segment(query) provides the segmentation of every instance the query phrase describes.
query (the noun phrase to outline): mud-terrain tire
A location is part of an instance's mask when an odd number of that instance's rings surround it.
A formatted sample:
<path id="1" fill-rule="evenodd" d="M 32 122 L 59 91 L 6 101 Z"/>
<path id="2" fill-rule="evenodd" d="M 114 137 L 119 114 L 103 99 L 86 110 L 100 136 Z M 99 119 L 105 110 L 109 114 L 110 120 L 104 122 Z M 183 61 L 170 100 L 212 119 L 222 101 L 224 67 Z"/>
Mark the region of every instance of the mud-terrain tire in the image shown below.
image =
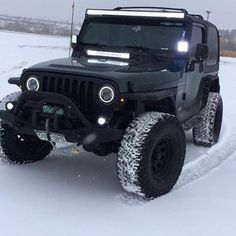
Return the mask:
<path id="1" fill-rule="evenodd" d="M 11 163 L 18 164 L 30 163 L 44 159 L 51 151 L 53 147 L 49 142 L 43 141 L 36 137 L 37 136 L 21 135 L 16 133 L 13 128 L 6 124 L 4 121 L 0 120 L 0 145 L 1 153 L 0 158 Z M 17 101 L 21 93 L 17 92 L 9 95 L 2 100 L 0 104 L 0 110 L 6 110 L 5 106 L 7 102 L 12 101 L 12 102 Z"/>
<path id="2" fill-rule="evenodd" d="M 173 188 L 177 181 L 182 170 L 184 162 L 186 149 L 185 134 L 182 127 L 175 117 L 169 114 L 154 112 L 149 112 L 141 115 L 132 121 L 125 133 L 119 149 L 117 163 L 118 177 L 123 188 L 127 191 L 146 198 L 156 198 L 169 192 Z"/>
<path id="3" fill-rule="evenodd" d="M 223 103 L 221 95 L 217 93 L 209 93 L 208 101 L 206 107 L 202 110 L 201 115 L 202 121 L 194 128 L 193 129 L 193 140 L 196 145 L 204 146 L 206 147 L 210 147 L 217 143 L 219 139 L 220 134 L 222 125 L 223 109 Z"/>

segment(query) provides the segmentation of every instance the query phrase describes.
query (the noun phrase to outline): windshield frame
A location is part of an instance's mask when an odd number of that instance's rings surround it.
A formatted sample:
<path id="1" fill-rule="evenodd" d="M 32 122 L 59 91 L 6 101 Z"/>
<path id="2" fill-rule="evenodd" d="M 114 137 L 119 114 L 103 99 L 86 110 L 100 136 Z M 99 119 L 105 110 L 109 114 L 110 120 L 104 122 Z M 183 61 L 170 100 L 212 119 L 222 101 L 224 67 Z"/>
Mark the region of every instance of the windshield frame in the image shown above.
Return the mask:
<path id="1" fill-rule="evenodd" d="M 134 25 L 138 25 L 157 26 L 158 28 L 158 24 L 163 27 L 165 25 L 161 25 L 161 23 L 169 23 L 174 25 L 168 26 L 165 27 L 177 27 L 182 28 L 185 33 L 185 40 L 189 42 L 190 40 L 189 27 L 186 21 L 181 20 L 159 19 L 136 18 L 132 17 L 133 18 L 121 17 L 115 17 L 93 16 L 94 17 L 88 16 L 87 15 L 83 24 L 79 35 L 78 36 L 78 46 L 76 46 L 74 50 L 77 50 L 82 47 L 81 45 L 87 44 L 84 42 L 82 42 L 83 37 L 86 32 L 88 24 L 93 23 L 114 23 L 128 25 L 126 24 Z M 145 49 L 150 50 L 152 50 L 159 55 L 168 56 L 172 56 L 177 54 L 179 52 L 176 50 L 161 50 L 145 47 Z M 123 48 L 128 48 L 129 45 L 122 47 L 124 46 L 114 46 L 102 44 L 101 48 L 105 47 L 117 49 L 121 50 Z"/>

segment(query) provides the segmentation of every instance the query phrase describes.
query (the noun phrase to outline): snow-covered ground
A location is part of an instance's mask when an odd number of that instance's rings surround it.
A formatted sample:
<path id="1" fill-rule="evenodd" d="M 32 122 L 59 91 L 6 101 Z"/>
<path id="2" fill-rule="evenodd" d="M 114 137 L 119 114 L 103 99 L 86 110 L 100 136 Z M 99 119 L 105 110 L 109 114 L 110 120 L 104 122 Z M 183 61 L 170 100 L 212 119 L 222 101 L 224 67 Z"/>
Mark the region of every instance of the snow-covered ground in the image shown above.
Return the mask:
<path id="1" fill-rule="evenodd" d="M 103 235 L 123 235 L 152 236 L 156 235 L 207 236 L 236 235 L 235 219 L 236 215 L 236 123 L 234 123 L 236 116 L 236 59 L 222 58 L 220 74 L 224 104 L 224 121 L 222 134 L 219 143 L 210 149 L 197 147 L 192 144 L 191 134 L 187 133 L 187 150 L 186 163 L 182 175 L 174 190 L 168 195 L 148 202 L 126 193 L 122 189 L 117 179 L 116 172 L 116 156 L 113 155 L 103 158 L 82 152 L 79 156 L 65 156 L 64 153 L 71 150 L 57 150 L 48 158 L 41 162 L 23 166 L 0 163 L 0 236 L 46 236 Z M 68 56 L 68 39 L 64 38 L 12 33 L 0 32 L 0 53 L 1 57 L 0 70 L 0 98 L 18 89 L 18 88 L 7 84 L 8 77 L 20 75 L 22 69 L 38 62 L 55 58 Z"/>

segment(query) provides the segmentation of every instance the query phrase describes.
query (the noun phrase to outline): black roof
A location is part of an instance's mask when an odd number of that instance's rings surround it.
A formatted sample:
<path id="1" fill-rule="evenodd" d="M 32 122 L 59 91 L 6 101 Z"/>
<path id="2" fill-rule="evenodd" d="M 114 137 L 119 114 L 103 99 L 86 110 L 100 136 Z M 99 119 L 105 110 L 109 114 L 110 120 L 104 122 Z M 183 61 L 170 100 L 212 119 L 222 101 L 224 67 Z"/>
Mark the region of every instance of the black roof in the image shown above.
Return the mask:
<path id="1" fill-rule="evenodd" d="M 198 15 L 193 15 L 189 14 L 186 16 L 194 22 L 197 23 L 204 25 L 207 29 L 207 27 L 212 27 L 217 28 L 215 25 L 210 22 L 206 20 L 205 21 L 203 17 L 199 17 Z"/>
<path id="2" fill-rule="evenodd" d="M 128 7 L 117 7 L 112 10 L 115 11 L 127 10 L 145 11 L 159 12 L 174 13 L 184 13 L 185 15 L 185 20 L 189 20 L 193 22 L 198 23 L 203 25 L 207 28 L 211 26 L 211 27 L 215 27 L 217 30 L 217 27 L 213 24 L 204 19 L 202 15 L 194 14 L 190 14 L 186 9 L 180 8 L 159 7 L 148 6 L 132 6 Z M 94 8 L 93 10 L 95 10 Z M 106 10 L 108 10 L 107 8 Z"/>
<path id="3" fill-rule="evenodd" d="M 188 18 L 194 22 L 197 23 L 202 24 L 206 27 L 210 27 L 209 26 L 217 28 L 216 27 L 216 26 L 208 21 L 206 20 L 203 19 L 205 18 L 201 15 L 197 14 L 189 14 L 189 13 L 186 9 L 180 8 L 175 8 L 163 7 L 159 7 L 141 6 L 135 6 L 131 7 L 117 7 L 112 10 L 143 10 L 156 10 L 162 12 L 181 12 L 185 13 L 186 17 L 187 18 Z"/>

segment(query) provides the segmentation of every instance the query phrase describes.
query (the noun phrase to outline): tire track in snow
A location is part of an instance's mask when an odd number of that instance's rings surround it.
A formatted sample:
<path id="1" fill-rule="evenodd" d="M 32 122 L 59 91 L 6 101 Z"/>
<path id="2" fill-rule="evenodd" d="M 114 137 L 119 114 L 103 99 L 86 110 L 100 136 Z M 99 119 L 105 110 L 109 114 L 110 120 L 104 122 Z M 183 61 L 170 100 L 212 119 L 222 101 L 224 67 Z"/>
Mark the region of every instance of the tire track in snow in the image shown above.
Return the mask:
<path id="1" fill-rule="evenodd" d="M 68 49 L 68 47 L 53 46 L 37 45 L 18 45 L 19 48 L 28 48 L 37 49 L 41 49 L 56 50 L 60 50 L 67 51 Z"/>
<path id="2" fill-rule="evenodd" d="M 13 73 L 13 71 L 20 70 L 21 70 L 29 64 L 30 63 L 26 61 L 23 61 L 19 62 L 19 63 L 15 65 L 10 68 L 8 68 L 2 71 L 0 71 L 0 75 L 3 75 Z"/>
<path id="3" fill-rule="evenodd" d="M 26 65 L 27 67 L 28 62 L 27 61 L 24 61 L 20 62 L 20 63 L 16 65 L 11 68 L 11 72 L 13 70 L 23 69 Z"/>
<path id="4" fill-rule="evenodd" d="M 221 141 L 210 149 L 209 150 L 209 151 L 202 155 L 198 158 L 186 164 L 183 169 L 182 173 L 177 183 L 172 191 L 174 191 L 185 185 L 190 183 L 195 180 L 205 175 L 216 168 L 232 155 L 235 151 L 236 150 L 235 139 L 236 136 L 232 133 L 230 131 L 230 126 L 228 120 L 225 119 L 224 126 L 224 134 Z"/>

